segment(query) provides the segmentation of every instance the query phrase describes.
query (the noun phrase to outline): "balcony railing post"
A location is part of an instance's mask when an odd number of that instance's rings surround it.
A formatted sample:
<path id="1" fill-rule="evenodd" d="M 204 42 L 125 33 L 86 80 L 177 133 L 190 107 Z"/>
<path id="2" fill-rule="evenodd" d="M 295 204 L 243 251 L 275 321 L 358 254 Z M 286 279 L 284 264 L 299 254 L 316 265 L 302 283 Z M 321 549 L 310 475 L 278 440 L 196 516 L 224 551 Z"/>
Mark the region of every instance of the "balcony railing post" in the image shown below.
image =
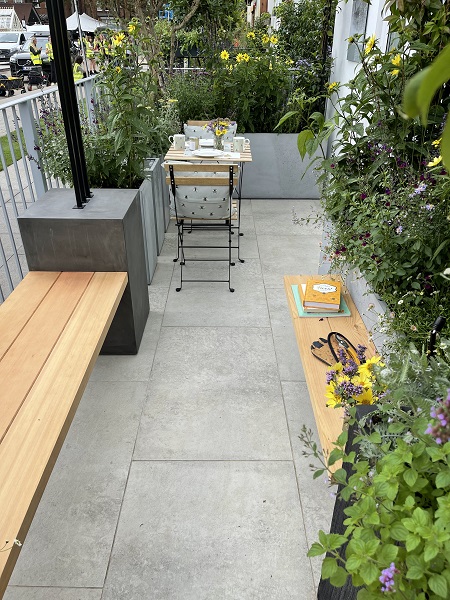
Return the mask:
<path id="1" fill-rule="evenodd" d="M 21 125 L 27 149 L 28 155 L 32 157 L 39 153 L 36 151 L 37 141 L 39 139 L 35 120 L 32 109 L 32 104 L 30 100 L 29 102 L 21 102 L 18 106 Z M 48 190 L 46 176 L 43 169 L 40 168 L 38 162 L 31 160 L 30 163 L 33 181 L 37 198 L 41 198 Z"/>

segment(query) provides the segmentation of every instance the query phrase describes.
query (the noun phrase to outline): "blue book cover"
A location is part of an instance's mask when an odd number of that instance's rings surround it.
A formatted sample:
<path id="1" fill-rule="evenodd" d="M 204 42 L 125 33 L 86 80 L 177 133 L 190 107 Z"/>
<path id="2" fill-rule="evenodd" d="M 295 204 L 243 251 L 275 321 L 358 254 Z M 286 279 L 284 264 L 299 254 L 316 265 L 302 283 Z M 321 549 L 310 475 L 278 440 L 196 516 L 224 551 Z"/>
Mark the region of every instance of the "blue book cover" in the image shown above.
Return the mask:
<path id="1" fill-rule="evenodd" d="M 340 307 L 339 311 L 322 312 L 318 311 L 310 312 L 305 312 L 303 308 L 297 283 L 291 286 L 298 314 L 301 317 L 312 317 L 316 318 L 341 317 L 348 316 L 352 315 L 344 298 L 342 294 L 341 298 Z"/>

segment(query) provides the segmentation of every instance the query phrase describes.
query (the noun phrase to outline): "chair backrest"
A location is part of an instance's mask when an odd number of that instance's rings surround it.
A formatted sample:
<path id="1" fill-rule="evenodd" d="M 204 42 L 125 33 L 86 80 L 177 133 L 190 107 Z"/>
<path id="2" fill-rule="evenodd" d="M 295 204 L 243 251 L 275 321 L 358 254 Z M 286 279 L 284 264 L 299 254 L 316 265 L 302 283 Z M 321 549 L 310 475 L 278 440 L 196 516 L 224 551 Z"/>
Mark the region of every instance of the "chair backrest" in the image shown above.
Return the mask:
<path id="1" fill-rule="evenodd" d="M 227 219 L 231 217 L 232 211 L 232 198 L 233 190 L 238 182 L 239 166 L 235 164 L 196 164 L 180 162 L 176 163 L 165 163 L 164 167 L 168 174 L 166 178 L 174 201 L 174 206 L 177 219 L 183 218 L 212 220 L 217 219 Z"/>
<path id="2" fill-rule="evenodd" d="M 197 137 L 200 139 L 214 139 L 214 134 L 203 127 L 209 123 L 209 121 L 188 121 L 187 124 L 184 124 L 184 133 L 186 138 L 193 137 Z M 231 142 L 233 138 L 236 134 L 237 128 L 237 124 L 235 124 L 230 126 L 227 133 L 223 137 L 224 140 Z"/>

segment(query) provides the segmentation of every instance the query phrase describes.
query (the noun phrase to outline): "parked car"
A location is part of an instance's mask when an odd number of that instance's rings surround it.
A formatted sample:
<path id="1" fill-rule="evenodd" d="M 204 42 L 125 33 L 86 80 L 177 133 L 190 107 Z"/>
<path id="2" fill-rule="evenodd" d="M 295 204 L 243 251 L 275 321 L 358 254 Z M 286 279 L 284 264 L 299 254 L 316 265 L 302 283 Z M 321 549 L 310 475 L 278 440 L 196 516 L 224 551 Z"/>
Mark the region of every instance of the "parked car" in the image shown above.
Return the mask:
<path id="1" fill-rule="evenodd" d="M 0 62 L 9 61 L 11 55 L 15 53 L 20 50 L 26 39 L 30 37 L 31 33 L 24 31 L 5 31 L 0 33 Z"/>
<path id="2" fill-rule="evenodd" d="M 12 55 L 9 60 L 10 64 L 11 75 L 15 77 L 26 76 L 29 71 L 33 69 L 33 64 L 31 60 L 30 51 L 31 39 L 34 35 L 37 40 L 37 46 L 41 48 L 42 67 L 44 74 L 48 76 L 50 73 L 50 63 L 46 53 L 46 43 L 48 42 L 49 32 L 30 32 L 31 37 L 27 39 L 21 49 Z M 70 49 L 72 56 L 76 56 L 77 50 L 72 41 L 70 43 Z"/>

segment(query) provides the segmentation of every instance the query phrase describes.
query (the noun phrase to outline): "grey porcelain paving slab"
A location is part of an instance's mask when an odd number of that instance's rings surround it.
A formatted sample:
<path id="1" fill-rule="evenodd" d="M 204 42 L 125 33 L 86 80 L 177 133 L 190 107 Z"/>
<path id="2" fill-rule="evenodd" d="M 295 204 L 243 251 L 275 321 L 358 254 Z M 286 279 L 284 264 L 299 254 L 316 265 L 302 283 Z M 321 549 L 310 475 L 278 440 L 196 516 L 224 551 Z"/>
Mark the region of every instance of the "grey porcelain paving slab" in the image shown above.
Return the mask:
<path id="1" fill-rule="evenodd" d="M 258 234 L 258 243 L 265 287 L 283 287 L 284 283 L 283 279 L 284 275 L 289 275 L 313 273 L 317 273 L 319 261 L 320 251 L 319 244 L 321 240 L 321 235 L 305 235 L 299 236 L 293 235 L 289 236 L 265 235 Z"/>
<path id="2" fill-rule="evenodd" d="M 235 292 L 230 294 L 227 283 L 207 282 L 186 282 L 181 292 L 176 292 L 175 288 L 179 286 L 180 278 L 178 265 L 175 271 L 172 285 L 170 290 L 163 321 L 163 326 L 248 326 L 269 327 L 269 319 L 264 287 L 261 282 L 261 269 L 259 260 L 253 259 L 247 259 L 244 264 L 238 263 L 232 268 L 231 279 Z M 190 263 L 188 272 L 193 274 L 188 278 L 202 278 L 206 279 L 221 278 L 225 268 L 223 263 L 202 263 Z"/>
<path id="3" fill-rule="evenodd" d="M 282 399 L 270 330 L 250 328 L 239 329 L 217 328 L 163 328 L 155 359 L 148 391 L 148 398 L 141 421 L 134 457 L 139 460 L 176 459 L 183 460 L 270 460 L 291 459 L 291 454 Z"/>
<path id="4" fill-rule="evenodd" d="M 77 589 L 73 588 L 65 588 L 47 587 L 43 588 L 29 587 L 11 587 L 8 588 L 3 600 L 101 600 L 102 589 L 91 589 L 81 588 Z"/>
<path id="5" fill-rule="evenodd" d="M 307 217 L 308 215 L 315 214 L 320 211 L 320 205 L 319 201 L 309 200 L 262 200 L 258 201 L 252 200 L 252 211 L 255 228 L 257 234 L 283 235 L 302 235 L 321 234 L 322 229 L 318 229 L 313 223 L 294 223 L 294 214 L 298 217 Z"/>
<path id="6" fill-rule="evenodd" d="M 154 311 L 150 311 L 139 350 L 137 355 L 119 356 L 100 356 L 98 357 L 90 379 L 92 381 L 148 381 L 150 375 L 151 367 L 159 336 L 163 316 L 161 312 Z"/>
<path id="7" fill-rule="evenodd" d="M 189 234 L 185 234 L 185 253 L 187 257 L 192 257 L 209 259 L 214 258 L 228 258 L 228 231 L 194 231 Z M 252 258 L 259 259 L 259 252 L 255 233 L 248 232 L 243 236 L 239 236 L 240 253 L 240 257 L 244 259 Z M 166 241 L 164 245 L 163 251 L 170 253 L 172 260 L 177 254 L 177 235 L 171 234 L 171 238 L 166 251 Z M 232 254 L 233 260 L 237 260 L 237 248 L 238 236 L 234 234 L 231 241 L 232 247 Z M 189 248 L 186 246 L 197 246 L 210 246 L 210 248 L 204 247 Z M 213 246 L 221 246 L 216 248 Z"/>
<path id="8" fill-rule="evenodd" d="M 150 310 L 153 313 L 158 313 L 162 315 L 164 312 L 169 290 L 168 288 L 160 286 L 154 286 L 150 285 L 148 290 L 149 294 L 149 298 Z"/>
<path id="9" fill-rule="evenodd" d="M 274 288 L 266 287 L 266 295 L 268 304 L 270 319 L 278 365 L 279 372 L 281 381 L 305 381 L 305 376 L 298 348 L 290 313 L 288 308 L 286 294 L 284 288 Z"/>
<path id="10" fill-rule="evenodd" d="M 313 473 L 310 469 L 309 464 L 316 462 L 314 458 L 309 458 L 302 455 L 304 447 L 299 437 L 303 424 L 314 432 L 315 441 L 320 445 L 313 413 L 306 384 L 300 383 L 282 382 L 282 386 L 295 464 L 308 544 L 318 541 L 318 534 L 319 530 L 329 531 L 335 499 L 333 494 L 336 488 L 329 488 L 325 475 L 313 481 Z M 322 557 L 311 558 L 316 586 L 319 582 Z"/>
<path id="11" fill-rule="evenodd" d="M 305 559 L 306 543 L 292 463 L 287 461 L 275 462 L 167 462 L 133 462 L 102 600 L 212 600 L 314 600 L 314 588 L 309 561 Z"/>
<path id="12" fill-rule="evenodd" d="M 156 268 L 152 280 L 151 285 L 155 287 L 169 287 L 173 276 L 174 265 L 173 261 L 173 257 L 159 256 L 157 262 Z"/>
<path id="13" fill-rule="evenodd" d="M 11 579 L 11 585 L 23 586 L 102 587 L 105 576 L 129 469 L 140 417 L 145 396 L 146 384 L 138 382 L 90 383 L 85 392 L 22 549 Z"/>

